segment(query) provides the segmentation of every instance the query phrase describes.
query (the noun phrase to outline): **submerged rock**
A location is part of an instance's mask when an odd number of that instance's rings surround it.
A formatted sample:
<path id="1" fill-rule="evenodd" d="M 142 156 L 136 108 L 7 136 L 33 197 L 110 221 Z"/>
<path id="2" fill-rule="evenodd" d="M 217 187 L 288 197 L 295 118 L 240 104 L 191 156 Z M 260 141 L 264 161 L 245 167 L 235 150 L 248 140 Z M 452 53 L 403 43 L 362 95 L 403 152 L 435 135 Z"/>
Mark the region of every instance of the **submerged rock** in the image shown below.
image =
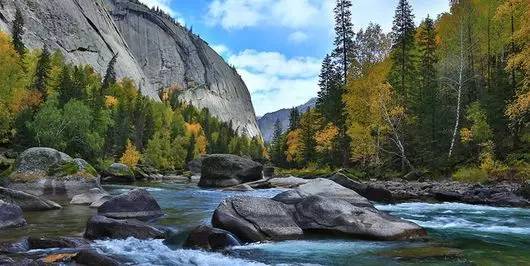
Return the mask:
<path id="1" fill-rule="evenodd" d="M 246 184 L 236 185 L 238 186 L 229 187 L 222 190 L 227 191 L 242 191 L 240 192 L 252 191 L 254 190 L 250 185 Z"/>
<path id="2" fill-rule="evenodd" d="M 102 204 L 98 209 L 98 214 L 101 215 L 112 218 L 121 219 L 130 219 L 132 218 L 142 220 L 149 220 L 165 215 L 156 201 L 146 189 L 135 189 L 128 192 L 112 198 Z"/>
<path id="3" fill-rule="evenodd" d="M 302 237 L 305 232 L 315 232 L 329 234 L 347 235 L 364 239 L 389 240 L 398 240 L 418 238 L 426 235 L 426 231 L 418 225 L 377 210 L 368 200 L 355 192 L 326 179 L 315 179 L 301 186 L 297 189 L 284 192 L 271 199 L 252 197 L 234 197 L 226 199 L 217 207 L 212 218 L 212 223 L 214 227 L 229 231 L 245 242 L 253 242 L 267 240 L 295 239 Z"/>
<path id="4" fill-rule="evenodd" d="M 164 232 L 156 228 L 138 220 L 118 220 L 99 215 L 97 215 L 92 217 L 88 220 L 84 237 L 91 240 L 108 238 L 113 239 L 125 239 L 129 237 L 133 237 L 139 239 L 163 239 L 165 235 Z"/>
<path id="5" fill-rule="evenodd" d="M 411 247 L 401 248 L 393 250 L 381 252 L 379 255 L 395 258 L 399 260 L 413 260 L 436 259 L 452 259 L 456 258 L 463 257 L 463 251 L 459 249 L 445 247 L 433 246 L 422 246 L 420 247 Z"/>
<path id="6" fill-rule="evenodd" d="M 199 182 L 199 186 L 206 187 L 229 187 L 238 185 L 243 183 L 255 181 L 262 179 L 262 174 L 263 166 L 259 163 L 238 156 L 226 154 L 214 154 L 206 157 L 202 160 L 201 177 Z"/>
<path id="7" fill-rule="evenodd" d="M 29 249 L 40 249 L 63 248 L 77 248 L 88 247 L 91 243 L 85 239 L 81 238 L 71 237 L 58 237 L 52 238 L 42 237 L 38 238 L 34 237 L 29 237 L 27 240 Z"/>
<path id="8" fill-rule="evenodd" d="M 26 221 L 23 216 L 22 209 L 18 206 L 14 204 L 7 203 L 0 200 L 0 230 L 8 228 L 21 227 L 26 225 Z"/>
<path id="9" fill-rule="evenodd" d="M 191 231 L 183 246 L 186 248 L 197 248 L 207 250 L 219 250 L 235 246 L 239 246 L 240 244 L 236 237 L 229 232 L 221 229 L 213 228 L 209 226 L 204 225 L 200 225 Z"/>
<path id="10" fill-rule="evenodd" d="M 122 265 L 120 262 L 106 255 L 100 253 L 94 250 L 86 249 L 87 250 L 82 250 L 75 255 L 73 258 L 74 261 L 79 264 L 89 266 L 115 266 Z"/>
<path id="11" fill-rule="evenodd" d="M 38 147 L 28 149 L 22 153 L 16 161 L 15 170 L 8 178 L 8 187 L 13 189 L 22 191 L 39 196 L 43 195 L 48 196 L 61 196 L 65 195 L 71 197 L 77 194 L 85 192 L 92 188 L 99 187 L 99 179 L 96 172 L 93 167 L 81 159 L 73 159 L 66 154 L 50 148 Z"/>
<path id="12" fill-rule="evenodd" d="M 20 191 L 10 189 L 6 188 L 0 187 L 0 200 L 18 205 L 23 211 L 41 211 L 48 210 L 59 209 L 62 207 L 53 201 L 38 197 L 31 194 Z"/>
<path id="13" fill-rule="evenodd" d="M 100 201 L 102 198 L 111 196 L 110 195 L 110 194 L 99 188 L 93 188 L 88 191 L 88 192 L 77 195 L 73 197 L 70 203 L 70 204 L 81 205 L 90 205 L 95 202 Z"/>

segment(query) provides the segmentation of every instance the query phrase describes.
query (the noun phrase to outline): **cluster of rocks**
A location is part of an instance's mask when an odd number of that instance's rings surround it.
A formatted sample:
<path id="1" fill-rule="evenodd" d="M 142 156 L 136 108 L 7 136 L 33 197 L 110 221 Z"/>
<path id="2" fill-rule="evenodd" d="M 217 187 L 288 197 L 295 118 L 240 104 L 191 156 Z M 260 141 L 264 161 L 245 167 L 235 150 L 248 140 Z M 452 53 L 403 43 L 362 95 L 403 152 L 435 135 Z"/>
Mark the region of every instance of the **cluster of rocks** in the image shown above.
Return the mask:
<path id="1" fill-rule="evenodd" d="M 530 207 L 530 199 L 529 194 L 524 194 L 525 186 L 518 183 L 475 184 L 450 181 L 424 181 L 426 182 L 398 180 L 400 181 L 360 181 L 352 179 L 340 171 L 327 178 L 355 191 L 361 195 L 372 201 L 394 203 L 414 201 L 435 202 L 456 202 L 472 204 L 487 205 L 503 207 Z"/>

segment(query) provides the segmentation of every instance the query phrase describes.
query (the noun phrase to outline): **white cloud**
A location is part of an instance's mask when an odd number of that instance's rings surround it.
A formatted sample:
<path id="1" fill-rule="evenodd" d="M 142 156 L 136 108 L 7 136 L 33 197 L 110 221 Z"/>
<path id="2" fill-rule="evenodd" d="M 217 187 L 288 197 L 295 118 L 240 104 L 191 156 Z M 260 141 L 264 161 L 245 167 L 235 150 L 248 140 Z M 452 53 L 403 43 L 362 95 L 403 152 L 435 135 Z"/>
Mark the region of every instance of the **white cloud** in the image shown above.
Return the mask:
<path id="1" fill-rule="evenodd" d="M 318 75 L 320 71 L 320 59 L 309 57 L 304 57 L 288 58 L 283 54 L 276 52 L 264 52 L 252 50 L 246 50 L 228 57 L 228 62 L 236 67 L 239 73 L 245 82 L 250 91 L 256 112 L 258 115 L 284 108 L 288 108 L 305 103 L 308 100 L 316 95 L 318 91 Z"/>
<path id="2" fill-rule="evenodd" d="M 328 11 L 329 2 L 334 0 L 238 0 L 215 0 L 209 5 L 208 18 L 208 22 L 213 25 L 220 25 L 226 29 L 238 29 L 255 26 L 263 24 L 286 27 L 294 29 L 306 28 L 317 25 L 322 24 L 322 14 Z"/>
<path id="3" fill-rule="evenodd" d="M 228 55 L 230 53 L 230 49 L 226 46 L 222 44 L 214 44 L 209 46 L 220 55 L 222 56 L 224 55 Z"/>
<path id="4" fill-rule="evenodd" d="M 304 42 L 309 38 L 307 34 L 301 31 L 297 31 L 292 33 L 288 36 L 288 40 L 293 43 L 300 43 Z"/>

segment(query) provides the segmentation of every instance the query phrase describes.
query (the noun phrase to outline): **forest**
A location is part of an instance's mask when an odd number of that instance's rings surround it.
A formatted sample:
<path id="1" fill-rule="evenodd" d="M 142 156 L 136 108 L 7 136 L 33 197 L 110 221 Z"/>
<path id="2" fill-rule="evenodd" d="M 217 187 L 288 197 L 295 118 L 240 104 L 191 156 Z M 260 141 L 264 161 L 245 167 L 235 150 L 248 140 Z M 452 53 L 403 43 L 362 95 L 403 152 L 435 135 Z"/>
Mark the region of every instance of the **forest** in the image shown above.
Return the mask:
<path id="1" fill-rule="evenodd" d="M 530 179 L 530 2 L 523 0 L 450 0 L 450 11 L 435 18 L 425 17 L 419 26 L 414 24 L 415 15 L 408 0 L 400 0 L 395 10 L 392 31 L 387 35 L 378 24 L 371 24 L 364 29 L 355 32 L 351 14 L 352 2 L 348 0 L 338 0 L 335 9 L 335 33 L 334 50 L 322 61 L 317 107 L 302 114 L 295 109 L 291 110 L 290 127 L 284 134 L 278 122 L 275 128 L 275 135 L 269 146 L 272 163 L 284 168 L 307 169 L 314 171 L 344 167 L 353 169 L 352 174 L 360 178 L 388 178 L 403 177 L 413 179 L 424 177 L 440 178 L 451 177 L 457 181 L 484 182 L 508 180 L 518 181 Z"/>
<path id="2" fill-rule="evenodd" d="M 51 147 L 77 157 L 84 158 L 100 170 L 117 161 L 121 162 L 133 167 L 139 164 L 150 166 L 165 172 L 186 170 L 186 163 L 205 154 L 214 153 L 228 153 L 246 156 L 258 161 L 264 161 L 267 154 L 262 141 L 259 137 L 249 138 L 238 134 L 229 123 L 222 122 L 210 114 L 206 108 L 201 110 L 179 100 L 179 90 L 160 90 L 161 101 L 156 101 L 140 94 L 138 89 L 132 80 L 125 78 L 117 81 L 115 69 L 117 55 L 109 62 L 105 75 L 101 76 L 90 65 L 74 65 L 66 63 L 61 53 L 56 51 L 27 49 L 22 40 L 24 22 L 21 14 L 18 10 L 13 27 L 13 38 L 0 32 L 0 113 L 0 147 L 12 148 L 19 151 L 36 146 Z"/>

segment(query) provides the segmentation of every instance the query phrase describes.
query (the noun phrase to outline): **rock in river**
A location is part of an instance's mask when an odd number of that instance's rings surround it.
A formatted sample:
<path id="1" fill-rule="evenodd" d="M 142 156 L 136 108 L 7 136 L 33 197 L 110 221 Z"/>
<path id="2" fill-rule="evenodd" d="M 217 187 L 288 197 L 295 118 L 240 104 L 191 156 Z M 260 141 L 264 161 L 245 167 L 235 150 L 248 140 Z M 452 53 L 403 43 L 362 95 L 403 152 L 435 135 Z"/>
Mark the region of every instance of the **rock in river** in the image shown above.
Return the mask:
<path id="1" fill-rule="evenodd" d="M 143 222 L 136 220 L 118 220 L 99 215 L 91 217 L 87 223 L 86 229 L 84 237 L 91 240 L 108 238 L 113 239 L 125 239 L 129 237 L 133 237 L 139 239 L 161 239 L 165 237 L 165 233 L 158 229 Z"/>
<path id="2" fill-rule="evenodd" d="M 61 207 L 60 205 L 52 201 L 42 198 L 35 196 L 31 194 L 6 188 L 0 187 L 0 200 L 18 205 L 22 210 L 27 211 L 42 211 L 47 210 L 60 209 Z"/>
<path id="3" fill-rule="evenodd" d="M 164 214 L 157 202 L 146 189 L 135 189 L 128 192 L 112 198 L 101 205 L 98 209 L 98 214 L 108 217 L 118 219 L 131 219 L 148 220 L 160 217 Z"/>
<path id="4" fill-rule="evenodd" d="M 92 203 L 100 201 L 101 199 L 109 196 L 109 194 L 105 191 L 99 188 L 93 188 L 87 192 L 74 196 L 71 201 L 70 204 L 81 205 L 91 205 Z"/>
<path id="5" fill-rule="evenodd" d="M 135 182 L 135 174 L 127 165 L 120 163 L 114 163 L 110 165 L 110 167 L 104 172 L 105 176 L 103 179 L 104 182 L 117 183 L 131 183 Z"/>
<path id="6" fill-rule="evenodd" d="M 238 156 L 226 154 L 214 154 L 206 157 L 202 160 L 201 175 L 199 186 L 206 187 L 229 187 L 241 184 L 242 183 L 250 182 L 259 180 L 263 178 L 262 169 L 263 171 L 263 166 L 259 163 Z"/>
<path id="7" fill-rule="evenodd" d="M 26 225 L 26 221 L 23 216 L 22 210 L 19 206 L 12 204 L 4 202 L 0 200 L 0 230 L 3 229 L 16 227 L 20 227 Z"/>
<path id="8" fill-rule="evenodd" d="M 97 172 L 85 161 L 81 159 L 73 159 L 66 154 L 50 148 L 36 147 L 28 149 L 21 154 L 16 161 L 15 166 L 15 171 L 8 177 L 8 187 L 13 189 L 22 191 L 39 196 L 43 195 L 48 196 L 61 196 L 65 195 L 71 198 L 75 195 L 85 192 L 93 188 L 100 187 Z"/>
<path id="9" fill-rule="evenodd" d="M 235 197 L 224 200 L 215 210 L 212 220 L 214 226 L 231 232 L 244 241 L 253 242 L 266 240 L 293 239 L 302 237 L 305 232 L 315 232 L 331 234 L 347 235 L 364 239 L 387 240 L 396 240 L 411 239 L 426 236 L 426 231 L 418 225 L 377 210 L 369 201 L 355 192 L 326 179 L 315 179 L 301 186 L 297 189 L 284 192 L 271 199 L 252 197 Z"/>
<path id="10" fill-rule="evenodd" d="M 197 248 L 207 250 L 219 250 L 231 247 L 240 245 L 240 244 L 236 237 L 229 232 L 221 229 L 213 228 L 209 226 L 204 225 L 200 225 L 191 231 L 187 239 L 184 244 L 184 248 Z"/>

